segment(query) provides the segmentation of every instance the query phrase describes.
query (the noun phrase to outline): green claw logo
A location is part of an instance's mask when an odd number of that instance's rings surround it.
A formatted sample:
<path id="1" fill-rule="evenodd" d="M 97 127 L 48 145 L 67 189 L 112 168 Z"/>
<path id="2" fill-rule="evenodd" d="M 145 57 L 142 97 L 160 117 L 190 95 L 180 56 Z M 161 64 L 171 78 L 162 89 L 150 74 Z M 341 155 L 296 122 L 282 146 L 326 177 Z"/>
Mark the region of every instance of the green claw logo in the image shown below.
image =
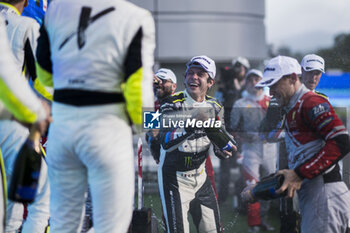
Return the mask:
<path id="1" fill-rule="evenodd" d="M 190 156 L 185 156 L 185 167 L 189 168 L 190 167 L 192 166 L 192 157 Z"/>

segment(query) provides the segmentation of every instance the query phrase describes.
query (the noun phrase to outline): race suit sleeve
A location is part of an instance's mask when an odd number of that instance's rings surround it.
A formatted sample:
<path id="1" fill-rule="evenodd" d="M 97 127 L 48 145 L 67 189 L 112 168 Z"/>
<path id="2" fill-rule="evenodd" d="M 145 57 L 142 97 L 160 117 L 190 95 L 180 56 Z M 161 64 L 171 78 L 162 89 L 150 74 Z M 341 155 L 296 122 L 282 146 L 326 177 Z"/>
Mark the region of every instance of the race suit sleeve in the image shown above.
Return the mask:
<path id="1" fill-rule="evenodd" d="M 160 147 L 159 134 L 155 136 L 153 134 L 151 129 L 150 131 L 146 132 L 145 137 L 149 147 L 151 151 L 151 153 L 153 157 L 156 161 L 159 161 L 160 155 Z"/>
<path id="2" fill-rule="evenodd" d="M 216 108 L 217 112 L 216 120 L 220 120 L 222 122 L 222 126 L 225 130 L 226 128 L 226 126 L 224 120 L 224 107 L 222 107 L 217 101 L 216 103 L 218 107 L 219 105 L 219 108 Z M 220 159 L 224 159 L 228 158 L 226 154 L 219 148 L 213 143 L 212 142 L 213 146 L 213 150 L 215 155 Z M 233 139 L 233 137 L 230 133 L 230 137 L 232 137 Z"/>
<path id="3" fill-rule="evenodd" d="M 0 87 L 0 98 L 3 102 L 6 108 L 20 121 L 28 123 L 31 123 L 45 119 L 46 115 L 45 111 L 42 105 L 39 100 L 31 89 L 23 76 L 19 72 L 15 66 L 15 59 L 11 51 L 7 37 L 7 34 L 5 30 L 5 24 L 2 18 L 0 17 Z"/>
<path id="4" fill-rule="evenodd" d="M 283 129 L 285 118 L 285 114 L 282 107 L 281 107 L 276 98 L 271 98 L 269 106 L 268 106 L 266 115 L 259 127 L 260 138 L 269 142 L 276 142 L 284 138 Z"/>
<path id="5" fill-rule="evenodd" d="M 25 69 L 26 73 L 28 73 L 30 78 L 33 80 L 35 90 L 42 96 L 47 99 L 51 101 L 52 101 L 52 94 L 47 90 L 45 88 L 39 81 L 37 78 L 35 63 L 35 59 L 34 52 L 32 51 L 36 51 L 37 45 L 37 40 L 39 36 L 39 31 L 40 27 L 38 23 L 37 22 L 33 20 L 31 24 L 29 24 L 25 37 L 25 44 L 24 48 L 25 56 Z"/>
<path id="6" fill-rule="evenodd" d="M 224 108 L 220 102 L 218 100 L 214 99 L 209 99 L 211 100 L 207 100 L 207 102 L 212 103 L 213 107 L 215 111 L 216 120 L 220 120 L 222 125 L 222 127 L 226 129 L 226 127 L 224 117 Z"/>
<path id="7" fill-rule="evenodd" d="M 126 106 L 130 119 L 134 124 L 139 125 L 142 123 L 142 107 L 146 108 L 153 109 L 154 102 L 153 97 L 153 74 L 152 69 L 154 61 L 155 37 L 155 28 L 153 19 L 150 13 L 147 11 L 143 16 L 139 18 L 141 25 L 138 26 L 135 34 L 133 35 L 126 57 L 124 64 L 125 70 L 124 82 L 122 87 L 124 96 L 126 101 Z M 134 24 L 130 27 L 133 28 Z"/>
<path id="8" fill-rule="evenodd" d="M 40 28 L 40 35 L 38 39 L 38 43 L 36 53 L 36 68 L 37 76 L 40 82 L 41 83 L 45 86 L 53 87 L 52 72 L 52 63 L 51 58 L 50 43 L 47 31 L 45 27 L 45 21 Z"/>
<path id="9" fill-rule="evenodd" d="M 159 134 L 160 138 L 160 142 L 163 148 L 166 150 L 172 147 L 177 145 L 183 141 L 193 133 L 192 130 L 187 130 L 187 132 L 185 128 L 183 128 L 171 126 L 169 127 L 161 127 Z M 176 104 L 175 104 L 171 101 L 167 102 L 165 102 L 160 108 L 160 110 L 162 114 L 162 119 L 166 121 L 169 119 L 175 122 L 179 119 L 175 119 L 175 116 L 177 112 Z"/>
<path id="10" fill-rule="evenodd" d="M 301 177 L 304 178 L 311 179 L 321 174 L 335 164 L 347 154 L 350 150 L 349 136 L 344 125 L 335 113 L 334 110 L 328 101 L 324 98 L 320 96 L 311 96 L 305 100 L 302 109 L 302 115 L 305 120 L 305 124 L 310 126 L 311 130 L 318 135 L 325 141 L 325 145 L 321 148 L 319 152 L 302 164 L 295 168 L 295 172 Z"/>

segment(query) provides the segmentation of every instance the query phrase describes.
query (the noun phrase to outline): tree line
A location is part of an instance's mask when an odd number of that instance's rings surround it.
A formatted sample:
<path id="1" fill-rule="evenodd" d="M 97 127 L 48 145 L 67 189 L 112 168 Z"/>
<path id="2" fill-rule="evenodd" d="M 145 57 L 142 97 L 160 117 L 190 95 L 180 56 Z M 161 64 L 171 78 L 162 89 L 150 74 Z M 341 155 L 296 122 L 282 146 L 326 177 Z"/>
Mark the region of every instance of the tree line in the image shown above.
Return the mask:
<path id="1" fill-rule="evenodd" d="M 324 58 L 326 62 L 326 69 L 339 69 L 345 72 L 350 72 L 350 34 L 342 33 L 335 36 L 333 45 L 328 48 L 322 48 L 312 52 Z M 283 46 L 277 49 L 274 53 L 270 48 L 269 51 L 271 57 L 277 55 L 276 52 L 280 55 L 284 55 L 294 57 L 300 61 L 306 53 L 294 52 L 287 46 Z"/>

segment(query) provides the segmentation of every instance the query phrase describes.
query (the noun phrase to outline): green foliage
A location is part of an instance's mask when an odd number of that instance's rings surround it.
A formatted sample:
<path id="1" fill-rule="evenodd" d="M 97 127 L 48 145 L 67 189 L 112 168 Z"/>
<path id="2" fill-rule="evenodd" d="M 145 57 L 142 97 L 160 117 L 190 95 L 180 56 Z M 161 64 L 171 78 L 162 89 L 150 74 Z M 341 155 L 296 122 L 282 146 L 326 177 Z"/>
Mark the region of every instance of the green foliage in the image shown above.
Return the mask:
<path id="1" fill-rule="evenodd" d="M 350 72 L 350 34 L 348 34 L 342 33 L 344 34 L 340 34 L 335 37 L 333 46 L 329 48 L 319 49 L 316 53 L 325 59 L 326 63 L 326 69 L 340 69 L 345 72 Z"/>
<path id="2" fill-rule="evenodd" d="M 307 53 L 314 53 L 324 58 L 326 65 L 326 70 L 332 69 L 339 70 L 346 72 L 350 72 L 350 34 L 343 33 L 338 35 L 334 38 L 334 42 L 332 46 L 328 48 L 323 48 L 316 51 L 311 51 Z M 279 47 L 275 52 L 270 45 L 269 52 L 270 58 L 279 55 L 290 56 L 296 58 L 300 63 L 306 53 L 294 52 L 287 46 L 283 46 Z"/>

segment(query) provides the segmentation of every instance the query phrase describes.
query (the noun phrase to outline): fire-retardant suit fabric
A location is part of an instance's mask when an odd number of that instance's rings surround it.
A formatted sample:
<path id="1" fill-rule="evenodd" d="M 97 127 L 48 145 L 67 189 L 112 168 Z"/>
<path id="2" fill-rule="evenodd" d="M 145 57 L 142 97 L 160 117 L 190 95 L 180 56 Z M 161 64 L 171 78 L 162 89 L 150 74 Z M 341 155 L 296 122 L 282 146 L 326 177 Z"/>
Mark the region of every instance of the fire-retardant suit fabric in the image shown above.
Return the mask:
<path id="1" fill-rule="evenodd" d="M 205 162 L 209 154 L 209 150 L 211 143 L 205 132 L 201 130 L 186 131 L 186 128 L 174 127 L 165 128 L 164 126 L 160 129 L 161 150 L 160 161 L 158 169 L 158 182 L 164 215 L 167 226 L 167 232 L 171 233 L 180 232 L 189 233 L 188 213 L 190 212 L 197 228 L 198 232 L 221 232 L 220 217 L 216 196 L 213 188 L 207 174 L 205 167 Z M 168 113 L 169 119 L 175 120 L 170 114 L 191 115 L 190 110 L 194 108 L 211 109 L 213 114 L 213 119 L 223 119 L 223 109 L 219 103 L 213 98 L 207 96 L 203 102 L 199 103 L 193 100 L 188 93 L 185 91 L 176 93 L 165 101 L 161 107 L 161 111 L 163 115 L 163 120 Z"/>
<path id="2" fill-rule="evenodd" d="M 21 16 L 15 7 L 9 4 L 0 3 L 0 12 L 4 17 L 7 23 L 6 28 L 8 37 L 12 51 L 15 56 L 15 62 L 18 72 L 23 72 L 27 78 L 33 73 L 32 69 L 35 69 L 35 64 L 33 54 L 36 48 L 36 42 L 39 32 L 39 26 L 34 19 Z M 48 225 L 49 213 L 49 188 L 47 176 L 47 167 L 43 158 L 42 160 L 42 166 L 38 192 L 34 203 L 28 205 L 28 214 L 26 219 L 23 223 L 24 208 L 23 204 L 13 202 L 8 199 L 7 211 L 6 232 L 10 233 L 14 233 L 22 229 L 22 233 L 39 232 L 44 232 Z M 7 181 L 10 181 L 12 176 L 14 164 L 18 153 L 22 145 L 25 141 L 29 134 L 29 129 L 18 122 L 9 120 L 0 121 L 0 141 L 2 145 L 2 151 L 6 172 Z"/>
<path id="3" fill-rule="evenodd" d="M 86 193 L 89 184 L 93 207 L 94 232 L 123 233 L 127 231 L 132 215 L 134 188 L 134 162 L 132 144 L 132 132 L 129 122 L 140 125 L 142 120 L 142 107 L 153 108 L 152 74 L 153 56 L 155 46 L 154 23 L 151 13 L 126 1 L 100 0 L 102 1 L 82 0 L 70 1 L 64 0 L 51 2 L 45 16 L 45 20 L 40 30 L 37 53 L 37 68 L 39 80 L 46 85 L 55 87 L 52 109 L 53 121 L 49 129 L 47 155 L 51 193 L 50 200 L 50 233 L 80 232 Z"/>
<path id="4" fill-rule="evenodd" d="M 293 169 L 300 177 L 304 178 L 301 188 L 298 192 L 300 210 L 302 219 L 301 226 L 302 233 L 316 233 L 320 232 L 331 233 L 343 233 L 348 232 L 350 213 L 350 192 L 340 176 L 338 161 L 350 151 L 349 138 L 348 133 L 342 122 L 335 113 L 333 108 L 326 99 L 312 92 L 303 85 L 297 91 L 291 99 L 287 107 L 286 130 L 286 135 L 285 139 L 288 152 L 288 163 L 289 169 Z"/>

